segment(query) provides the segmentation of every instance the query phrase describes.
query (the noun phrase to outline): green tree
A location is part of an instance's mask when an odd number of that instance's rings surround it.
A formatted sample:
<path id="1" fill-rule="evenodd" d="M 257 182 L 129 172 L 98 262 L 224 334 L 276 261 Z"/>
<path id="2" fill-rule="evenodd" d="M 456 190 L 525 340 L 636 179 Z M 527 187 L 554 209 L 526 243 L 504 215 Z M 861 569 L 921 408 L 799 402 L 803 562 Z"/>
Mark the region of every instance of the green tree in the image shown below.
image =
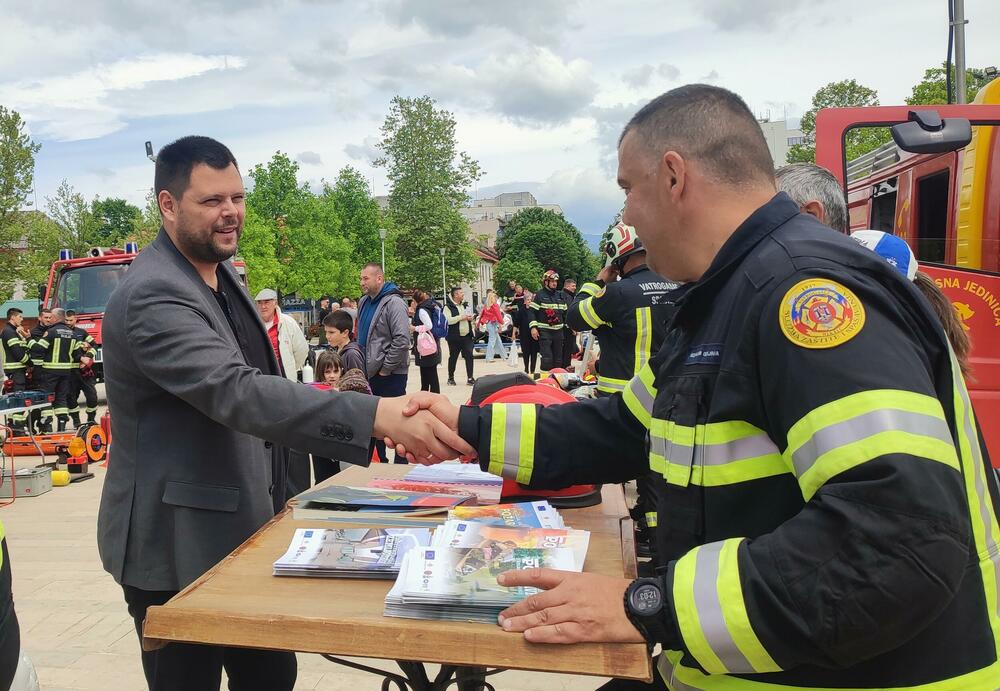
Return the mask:
<path id="1" fill-rule="evenodd" d="M 162 223 L 159 207 L 156 197 L 151 188 L 146 197 L 146 203 L 140 214 L 138 221 L 129 234 L 125 236 L 124 240 L 138 243 L 140 248 L 148 246 L 155 238 L 158 233 Z"/>
<path id="2" fill-rule="evenodd" d="M 507 286 L 499 274 L 510 272 L 516 267 L 523 272 L 529 266 L 538 268 L 536 278 L 529 284 L 538 286 L 541 272 L 549 268 L 554 268 L 562 278 L 572 277 L 581 282 L 592 279 L 599 269 L 597 260 L 578 230 L 561 215 L 550 210 L 538 208 L 527 208 L 517 213 L 504 227 L 498 235 L 497 251 L 501 261 L 495 274 L 498 288 Z"/>
<path id="3" fill-rule="evenodd" d="M 940 67 L 930 68 L 925 71 L 923 78 L 919 83 L 913 86 L 911 94 L 906 100 L 907 105 L 934 105 L 947 104 L 946 76 L 944 62 Z M 974 68 L 966 68 L 966 102 L 971 103 L 975 98 L 979 90 L 991 81 L 984 69 Z M 956 70 L 954 65 L 950 65 L 953 95 L 956 89 L 955 82 Z"/>
<path id="4" fill-rule="evenodd" d="M 540 279 L 544 269 L 532 256 L 517 258 L 508 256 L 500 260 L 496 265 L 493 273 L 496 290 L 504 290 L 511 279 L 534 293 L 538 290 L 541 283 Z"/>
<path id="5" fill-rule="evenodd" d="M 267 165 L 256 165 L 250 174 L 254 184 L 247 196 L 247 220 L 241 240 L 240 253 L 247 265 L 248 278 L 253 290 L 269 287 L 306 298 L 317 298 L 324 294 L 344 294 L 357 292 L 357 271 L 352 258 L 351 246 L 342 231 L 342 224 L 333 200 L 313 194 L 306 184 L 298 182 L 298 165 L 279 150 Z"/>
<path id="6" fill-rule="evenodd" d="M 470 243 L 468 224 L 457 210 L 467 199 L 469 186 L 481 177 L 482 172 L 477 162 L 464 152 L 458 152 L 455 134 L 456 122 L 452 113 L 435 107 L 435 101 L 429 97 L 405 98 L 397 96 L 391 102 L 389 112 L 381 128 L 380 155 L 374 164 L 385 168 L 391 186 L 389 215 L 392 225 L 398 267 L 389 277 L 405 287 L 435 290 L 441 283 L 441 249 L 445 250 L 446 281 L 451 284 L 474 276 L 476 258 Z"/>
<path id="7" fill-rule="evenodd" d="M 395 267 L 395 238 L 393 233 L 389 232 L 391 224 L 383 215 L 376 201 L 372 198 L 367 180 L 358 170 L 350 166 L 344 166 L 332 186 L 324 181 L 323 196 L 331 201 L 342 223 L 344 235 L 352 247 L 352 258 L 356 270 L 368 262 L 382 262 L 381 241 L 379 230 L 384 228 L 387 232 L 385 252 L 386 256 L 386 273 L 391 275 Z"/>
<path id="8" fill-rule="evenodd" d="M 27 296 L 34 296 L 34 290 L 37 285 L 47 283 L 52 263 L 58 259 L 59 250 L 68 246 L 65 241 L 66 235 L 65 230 L 42 212 L 30 211 L 20 215 L 18 223 L 26 246 L 26 251 L 19 253 L 17 271 L 17 276 L 22 283 Z"/>
<path id="9" fill-rule="evenodd" d="M 46 197 L 48 217 L 60 228 L 59 239 L 60 247 L 71 249 L 75 256 L 82 256 L 96 244 L 97 232 L 100 224 L 81 194 L 76 191 L 64 178 L 53 197 Z"/>
<path id="10" fill-rule="evenodd" d="M 40 145 L 34 142 L 26 132 L 26 125 L 17 112 L 0 106 L 0 302 L 10 298 L 19 279 L 19 249 L 24 237 L 24 223 L 20 211 L 33 189 L 34 175 L 34 155 L 40 150 Z"/>
<path id="11" fill-rule="evenodd" d="M 798 144 L 791 147 L 786 158 L 788 163 L 807 162 L 815 162 L 815 120 L 817 112 L 822 108 L 841 107 L 859 107 L 879 105 L 878 95 L 876 91 L 860 84 L 853 79 L 830 83 L 819 89 L 813 97 L 811 107 L 802 117 L 800 127 L 806 140 L 805 144 Z M 892 138 L 888 128 L 863 127 L 850 130 L 846 136 L 846 160 L 852 160 L 887 142 Z"/>
<path id="12" fill-rule="evenodd" d="M 108 198 L 104 199 L 94 198 L 91 207 L 91 213 L 94 217 L 97 224 L 94 235 L 95 243 L 99 246 L 116 246 L 135 233 L 143 221 L 142 212 L 139 208 L 120 198 Z"/>

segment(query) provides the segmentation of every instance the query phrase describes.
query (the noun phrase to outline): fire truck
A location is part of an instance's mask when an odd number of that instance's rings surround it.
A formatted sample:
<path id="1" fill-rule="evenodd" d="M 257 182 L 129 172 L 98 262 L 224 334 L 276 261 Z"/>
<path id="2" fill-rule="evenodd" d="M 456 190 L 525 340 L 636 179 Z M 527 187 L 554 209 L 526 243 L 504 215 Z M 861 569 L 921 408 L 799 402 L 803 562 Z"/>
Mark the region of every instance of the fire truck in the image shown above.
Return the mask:
<path id="1" fill-rule="evenodd" d="M 52 264 L 47 284 L 39 284 L 39 299 L 41 306 L 49 308 L 61 308 L 75 311 L 77 315 L 77 326 L 87 331 L 97 342 L 93 368 L 98 380 L 103 382 L 103 369 L 101 328 L 105 309 L 112 292 L 122 279 L 140 250 L 137 244 L 129 242 L 122 248 L 93 248 L 88 251 L 87 256 L 75 258 L 70 250 L 61 250 L 59 260 Z M 232 260 L 242 283 L 246 288 L 246 266 L 240 258 Z"/>
<path id="2" fill-rule="evenodd" d="M 1000 469 L 1000 272 L 1000 163 L 1000 77 L 983 87 L 971 105 L 899 106 L 827 109 L 816 114 L 816 162 L 832 172 L 846 188 L 851 230 L 869 228 L 892 233 L 907 240 L 923 270 L 931 276 L 953 304 L 972 342 L 970 361 L 973 372 L 968 384 L 979 424 L 994 465 Z M 870 126 L 891 126 L 894 141 L 850 162 L 844 160 L 844 136 L 849 129 Z"/>

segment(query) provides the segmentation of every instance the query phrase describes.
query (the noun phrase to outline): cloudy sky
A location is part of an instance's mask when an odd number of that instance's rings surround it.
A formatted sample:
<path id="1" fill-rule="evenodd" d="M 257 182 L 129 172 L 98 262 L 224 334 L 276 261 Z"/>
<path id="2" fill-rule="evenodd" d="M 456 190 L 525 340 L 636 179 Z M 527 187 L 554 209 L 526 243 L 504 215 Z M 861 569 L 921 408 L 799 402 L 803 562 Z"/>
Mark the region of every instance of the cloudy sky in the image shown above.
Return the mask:
<path id="1" fill-rule="evenodd" d="M 622 201 L 614 181 L 614 143 L 624 121 L 643 103 L 664 90 L 689 82 L 710 82 L 738 91 L 757 113 L 796 119 L 808 106 L 815 89 L 831 81 L 852 77 L 878 90 L 883 103 L 900 103 L 926 68 L 944 61 L 948 5 L 942 0 L 513 0 L 481 2 L 466 0 L 39 0 L 0 0 L 0 104 L 20 111 L 43 148 L 37 158 L 37 195 L 40 207 L 64 178 L 87 196 L 120 196 L 140 204 L 152 181 L 152 164 L 143 156 L 146 139 L 158 147 L 184 134 L 209 134 L 230 145 L 245 171 L 279 149 L 299 160 L 303 178 L 315 183 L 350 163 L 374 180 L 375 194 L 385 193 L 385 175 L 371 165 L 376 137 L 392 96 L 430 95 L 457 116 L 460 147 L 479 160 L 486 172 L 477 195 L 529 188 L 543 203 L 558 203 L 584 233 L 600 233 Z M 1000 25 L 1000 4 L 994 0 L 966 0 L 968 65 L 981 67 L 1000 63 L 994 28 Z"/>

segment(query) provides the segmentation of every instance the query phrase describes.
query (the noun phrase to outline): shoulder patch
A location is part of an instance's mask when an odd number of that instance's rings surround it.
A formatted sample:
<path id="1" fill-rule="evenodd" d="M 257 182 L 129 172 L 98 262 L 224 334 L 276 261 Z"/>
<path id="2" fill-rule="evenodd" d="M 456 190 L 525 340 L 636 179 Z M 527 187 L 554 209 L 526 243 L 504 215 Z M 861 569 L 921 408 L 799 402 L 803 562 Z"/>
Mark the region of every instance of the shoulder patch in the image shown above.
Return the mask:
<path id="1" fill-rule="evenodd" d="M 850 340 L 860 332 L 865 322 L 864 306 L 854 293 L 838 282 L 826 279 L 809 279 L 798 282 L 786 292 L 781 303 L 779 313 L 779 326 L 788 340 L 801 347 L 812 349 L 823 349 L 835 347 Z"/>

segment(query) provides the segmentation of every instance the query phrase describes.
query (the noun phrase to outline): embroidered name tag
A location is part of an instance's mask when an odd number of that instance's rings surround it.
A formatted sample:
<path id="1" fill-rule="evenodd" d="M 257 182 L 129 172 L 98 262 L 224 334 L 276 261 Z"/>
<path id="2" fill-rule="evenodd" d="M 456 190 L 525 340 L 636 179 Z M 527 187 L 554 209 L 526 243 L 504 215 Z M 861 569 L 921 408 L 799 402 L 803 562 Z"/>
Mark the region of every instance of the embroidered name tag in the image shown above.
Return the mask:
<path id="1" fill-rule="evenodd" d="M 693 347 L 690 351 L 685 361 L 685 365 L 718 365 L 721 361 L 722 343 L 716 343 L 714 344 L 704 344 Z"/>

